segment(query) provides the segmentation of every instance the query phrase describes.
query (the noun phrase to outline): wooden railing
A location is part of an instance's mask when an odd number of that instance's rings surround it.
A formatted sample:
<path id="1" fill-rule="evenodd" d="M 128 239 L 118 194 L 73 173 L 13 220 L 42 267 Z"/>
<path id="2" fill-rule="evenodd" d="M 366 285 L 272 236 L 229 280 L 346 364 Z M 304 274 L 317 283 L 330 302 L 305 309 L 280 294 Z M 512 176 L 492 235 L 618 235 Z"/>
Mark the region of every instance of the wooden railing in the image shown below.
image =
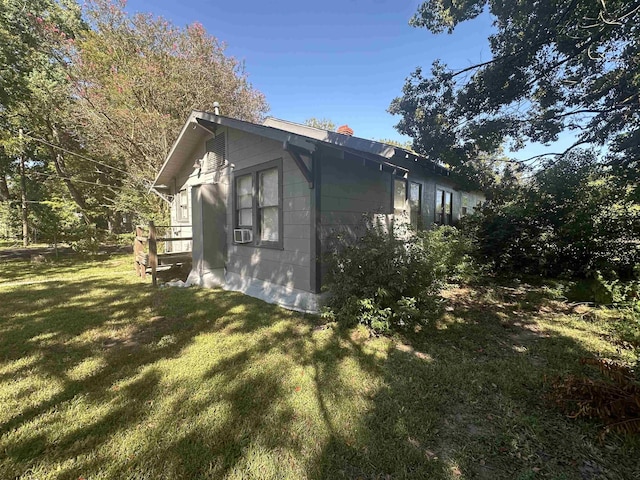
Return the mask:
<path id="1" fill-rule="evenodd" d="M 157 275 L 159 263 L 159 258 L 166 263 L 176 263 L 191 256 L 191 252 L 165 253 L 158 254 L 158 242 L 190 241 L 193 237 L 158 237 L 157 232 L 157 228 L 190 228 L 192 225 L 160 226 L 156 226 L 152 220 L 147 228 L 149 234 L 145 235 L 145 227 L 141 226 L 136 227 L 133 249 L 134 261 L 134 267 L 137 275 L 144 278 L 148 267 L 151 271 L 153 285 L 157 287 Z M 144 252 L 148 247 L 148 253 Z"/>

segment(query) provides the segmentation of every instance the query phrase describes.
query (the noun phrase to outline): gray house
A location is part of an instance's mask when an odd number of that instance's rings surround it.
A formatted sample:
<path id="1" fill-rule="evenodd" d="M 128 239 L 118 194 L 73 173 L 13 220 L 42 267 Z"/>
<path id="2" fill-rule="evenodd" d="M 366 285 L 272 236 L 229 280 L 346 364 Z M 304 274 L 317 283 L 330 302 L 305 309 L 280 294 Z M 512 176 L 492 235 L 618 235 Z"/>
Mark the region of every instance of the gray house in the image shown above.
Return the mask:
<path id="1" fill-rule="evenodd" d="M 235 290 L 293 309 L 312 312 L 317 310 L 323 278 L 323 254 L 332 235 L 339 231 L 355 236 L 364 215 L 379 215 L 389 220 L 410 222 L 418 227 L 427 227 L 434 223 L 450 224 L 471 211 L 484 197 L 479 192 L 465 192 L 456 187 L 445 167 L 405 149 L 353 136 L 348 126 L 337 133 L 272 118 L 260 125 L 210 113 L 194 111 L 185 124 L 154 182 L 153 189 L 171 202 L 171 224 L 177 226 L 172 233 L 179 237 L 192 237 L 193 241 L 175 242 L 174 250 L 192 251 L 193 266 L 188 280 L 190 284 Z"/>

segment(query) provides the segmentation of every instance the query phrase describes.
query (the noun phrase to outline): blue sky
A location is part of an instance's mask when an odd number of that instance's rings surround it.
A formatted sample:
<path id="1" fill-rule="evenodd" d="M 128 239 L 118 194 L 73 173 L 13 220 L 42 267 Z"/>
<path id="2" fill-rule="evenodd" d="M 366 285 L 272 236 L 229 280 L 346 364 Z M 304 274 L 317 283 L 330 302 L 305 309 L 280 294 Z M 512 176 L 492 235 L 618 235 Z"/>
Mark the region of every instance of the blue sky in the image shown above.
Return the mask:
<path id="1" fill-rule="evenodd" d="M 150 12 L 164 17 L 180 27 L 199 20 L 208 32 L 227 44 L 227 54 L 244 61 L 252 85 L 265 94 L 271 108 L 269 115 L 301 123 L 309 117 L 332 119 L 337 125 L 348 124 L 357 136 L 378 139 L 384 138 L 403 139 L 393 127 L 399 119 L 385 112 L 392 99 L 400 95 L 405 78 L 419 65 L 427 71 L 434 59 L 441 59 L 451 67 L 459 68 L 492 58 L 487 39 L 492 31 L 490 15 L 483 15 L 474 21 L 461 24 L 452 35 L 445 34 L 435 35 L 422 28 L 414 28 L 407 24 L 421 2 L 400 0 L 351 0 L 315 2 L 284 0 L 259 1 L 253 0 L 222 1 L 190 0 L 128 0 L 128 12 Z M 531 146 L 516 156 L 522 158 L 547 151 L 546 147 Z"/>

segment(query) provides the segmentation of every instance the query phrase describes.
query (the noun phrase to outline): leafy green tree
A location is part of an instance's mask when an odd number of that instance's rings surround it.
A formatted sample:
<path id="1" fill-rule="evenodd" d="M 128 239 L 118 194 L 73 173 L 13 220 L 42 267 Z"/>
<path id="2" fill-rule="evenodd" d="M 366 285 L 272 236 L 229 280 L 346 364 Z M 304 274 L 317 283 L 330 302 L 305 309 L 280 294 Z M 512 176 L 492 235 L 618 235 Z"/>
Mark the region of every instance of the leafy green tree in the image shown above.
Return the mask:
<path id="1" fill-rule="evenodd" d="M 156 175 L 191 110 L 211 110 L 214 101 L 219 101 L 223 115 L 258 122 L 268 108 L 264 96 L 252 87 L 248 80 L 242 63 L 225 55 L 225 46 L 206 32 L 201 24 L 195 23 L 182 29 L 161 18 L 146 14 L 129 15 L 123 10 L 124 2 L 112 2 L 108 0 L 96 0 L 89 3 L 86 14 L 91 27 L 77 43 L 71 73 L 75 89 L 74 113 L 78 124 L 83 126 L 83 134 L 92 156 L 103 157 L 112 168 L 108 171 L 117 177 L 118 169 L 126 172 L 113 201 L 113 208 L 122 212 L 130 211 L 133 205 L 140 208 L 150 207 L 143 216 L 158 215 L 152 211 L 162 205 L 146 197 L 150 183 Z"/>
<path id="2" fill-rule="evenodd" d="M 424 27 L 434 33 L 452 32 L 459 23 L 476 18 L 486 9 L 493 17 L 496 31 L 489 39 L 493 57 L 487 61 L 456 70 L 439 61 L 434 62 L 428 75 L 420 67 L 406 80 L 402 96 L 392 102 L 389 112 L 402 116 L 397 126 L 400 132 L 414 138 L 414 149 L 457 168 L 475 158 L 479 152 L 493 152 L 506 142 L 516 149 L 524 146 L 526 141 L 553 142 L 563 130 L 574 132 L 577 139 L 573 147 L 586 144 L 606 145 L 614 162 L 633 174 L 640 158 L 640 28 L 640 2 L 627 0 L 542 0 L 533 2 L 528 0 L 497 1 L 493 0 L 428 0 L 421 5 L 410 23 L 417 27 Z"/>
<path id="3" fill-rule="evenodd" d="M 65 167 L 65 160 L 60 152 L 41 148 L 44 144 L 35 145 L 28 140 L 36 137 L 48 143 L 62 143 L 57 134 L 65 129 L 68 116 L 63 112 L 71 100 L 68 77 L 65 73 L 73 46 L 74 38 L 84 27 L 79 6 L 74 0 L 35 0 L 31 2 L 5 0 L 0 3 L 0 56 L 4 62 L 0 74 L 4 95 L 0 95 L 0 126 L 0 198 L 14 200 L 19 196 L 26 195 L 31 203 L 36 200 L 30 194 L 46 177 L 55 176 L 67 186 L 67 193 L 89 219 L 86 204 L 82 194 L 70 180 L 70 176 Z M 48 174 L 46 165 L 50 162 L 56 167 Z M 26 138 L 19 138 L 17 130 L 25 130 Z"/>
<path id="4" fill-rule="evenodd" d="M 67 0 L 31 0 L 27 2 L 18 0 L 0 0 L 0 104 L 4 113 L 14 105 L 30 95 L 29 75 L 41 67 L 39 54 L 42 50 L 43 44 L 43 31 L 55 25 L 59 32 L 70 33 L 64 27 L 60 28 L 62 21 L 74 7 L 75 2 Z"/>
<path id="5" fill-rule="evenodd" d="M 335 123 L 331 119 L 323 118 L 319 119 L 314 117 L 312 117 L 305 120 L 304 124 L 309 126 L 334 132 L 337 128 Z"/>
<path id="6" fill-rule="evenodd" d="M 97 228 L 117 229 L 123 216 L 131 217 L 133 212 L 147 218 L 162 215 L 162 201 L 148 193 L 148 188 L 189 112 L 194 109 L 209 110 L 214 100 L 221 102 L 224 114 L 248 120 L 259 120 L 267 108 L 264 97 L 249 84 L 242 64 L 224 54 L 224 46 L 207 34 L 199 23 L 180 29 L 161 19 L 146 15 L 128 16 L 123 10 L 124 2 L 96 1 L 88 5 L 84 18 L 80 7 L 74 0 L 0 0 L 0 82 L 0 198 L 11 213 L 23 190 L 27 195 L 30 228 L 70 239 L 80 230 L 93 231 Z M 80 229 L 77 224 L 80 218 L 84 224 Z M 20 188 L 24 177 L 26 189 Z M 21 139 L 16 132 L 25 131 Z"/>
<path id="7" fill-rule="evenodd" d="M 484 260 L 494 264 L 498 270 L 555 276 L 589 276 L 599 271 L 609 276 L 632 277 L 634 267 L 640 260 L 640 205 L 634 197 L 632 188 L 621 186 L 613 168 L 601 162 L 592 152 L 576 149 L 566 155 L 550 160 L 533 177 L 522 183 L 508 179 L 504 181 L 504 193 L 474 216 L 467 219 L 465 226 L 475 232 Z"/>
<path id="8" fill-rule="evenodd" d="M 391 139 L 380 139 L 379 142 L 384 143 L 390 145 L 396 146 L 403 149 L 412 151 L 413 150 L 412 146 L 412 142 L 411 140 L 403 141 L 399 141 Z"/>

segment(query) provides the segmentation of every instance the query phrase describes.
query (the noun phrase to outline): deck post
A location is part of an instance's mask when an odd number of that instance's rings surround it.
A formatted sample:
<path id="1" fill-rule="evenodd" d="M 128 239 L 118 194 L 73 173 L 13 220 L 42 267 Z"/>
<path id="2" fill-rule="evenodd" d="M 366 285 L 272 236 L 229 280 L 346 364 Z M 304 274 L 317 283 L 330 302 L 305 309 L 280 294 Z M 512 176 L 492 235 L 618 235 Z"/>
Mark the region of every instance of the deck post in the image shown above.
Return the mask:
<path id="1" fill-rule="evenodd" d="M 138 239 L 142 234 L 142 230 L 140 226 L 136 226 L 135 231 L 135 236 L 133 242 L 133 247 L 134 265 L 135 271 L 137 276 L 142 276 L 140 270 L 139 255 L 141 252 L 141 243 Z"/>
<path id="2" fill-rule="evenodd" d="M 156 229 L 154 221 L 149 221 L 149 262 L 151 267 L 152 279 L 153 287 L 157 286 L 157 267 L 158 263 L 157 252 Z"/>

